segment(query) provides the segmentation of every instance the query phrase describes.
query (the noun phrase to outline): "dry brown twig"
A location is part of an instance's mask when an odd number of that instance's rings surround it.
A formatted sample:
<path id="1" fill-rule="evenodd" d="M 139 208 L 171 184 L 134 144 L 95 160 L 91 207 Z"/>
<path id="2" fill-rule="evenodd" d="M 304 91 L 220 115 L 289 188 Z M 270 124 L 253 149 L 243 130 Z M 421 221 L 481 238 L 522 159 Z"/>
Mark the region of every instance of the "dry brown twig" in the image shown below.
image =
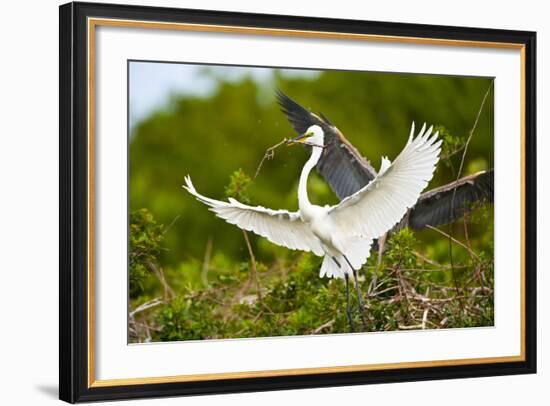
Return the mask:
<path id="1" fill-rule="evenodd" d="M 163 301 L 161 297 L 157 297 L 149 301 L 143 303 L 137 307 L 129 313 L 130 317 L 134 316 L 138 313 L 146 310 L 156 306 L 162 303 L 163 303 Z"/>
<path id="2" fill-rule="evenodd" d="M 208 281 L 208 274 L 210 266 L 210 259 L 212 251 L 212 237 L 209 237 L 207 241 L 202 267 L 201 274 L 201 280 L 204 286 L 206 287 L 210 287 L 210 285 Z"/>
<path id="3" fill-rule="evenodd" d="M 161 283 L 164 289 L 164 295 L 165 299 L 169 300 L 175 297 L 176 296 L 173 290 L 169 285 L 165 278 L 162 268 L 157 267 L 153 262 L 149 261 L 147 261 L 147 265 L 150 270 L 155 274 Z"/>
<path id="4" fill-rule="evenodd" d="M 448 238 L 453 242 L 462 247 L 473 257 L 474 257 L 479 260 L 479 255 L 475 253 L 472 249 L 460 241 L 456 239 L 449 234 L 437 228 L 427 224 L 427 228 L 431 229 L 443 235 Z"/>
<path id="5" fill-rule="evenodd" d="M 257 292 L 258 299 L 261 303 L 262 299 L 261 288 L 258 275 L 255 256 L 253 251 L 251 245 L 248 235 L 248 234 L 244 229 L 243 232 L 244 237 L 251 260 L 252 276 L 254 278 Z"/>
<path id="6" fill-rule="evenodd" d="M 143 303 L 137 307 L 128 314 L 129 318 L 129 330 L 131 335 L 138 339 L 139 342 L 147 342 L 151 341 L 151 337 L 150 330 L 152 329 L 156 331 L 156 329 L 148 325 L 145 317 L 140 321 L 136 321 L 135 317 L 137 314 L 145 311 L 164 303 L 161 297 L 157 297 L 149 301 Z M 142 339 L 143 335 L 142 332 L 146 333 L 145 334 L 145 340 Z"/>
<path id="7" fill-rule="evenodd" d="M 455 183 L 457 186 L 461 176 L 466 156 L 470 142 L 473 137 L 475 131 L 485 104 L 487 98 L 492 88 L 494 83 L 494 78 L 490 84 L 485 93 L 478 111 L 473 125 L 470 131 L 463 150 L 459 167 Z M 452 273 L 457 295 L 457 297 L 460 293 L 457 282 L 455 273 L 452 248 L 452 226 L 448 235 L 449 247 L 451 270 Z M 454 203 L 456 195 L 457 188 L 455 186 L 452 196 L 450 204 L 450 212 L 454 214 Z M 463 304 L 461 300 L 461 306 L 463 309 Z M 469 252 L 473 252 L 470 249 Z"/>
<path id="8" fill-rule="evenodd" d="M 326 328 L 328 328 L 332 326 L 335 322 L 335 319 L 332 319 L 327 322 L 321 325 L 314 330 L 313 331 L 311 334 L 317 334 L 319 333 Z"/>
<path id="9" fill-rule="evenodd" d="M 268 148 L 267 149 L 258 166 L 254 176 L 253 179 L 254 180 L 256 179 L 262 167 L 265 160 L 266 159 L 271 160 L 269 159 L 273 159 L 275 153 L 275 149 L 284 144 L 289 140 L 285 137 L 282 141 Z"/>

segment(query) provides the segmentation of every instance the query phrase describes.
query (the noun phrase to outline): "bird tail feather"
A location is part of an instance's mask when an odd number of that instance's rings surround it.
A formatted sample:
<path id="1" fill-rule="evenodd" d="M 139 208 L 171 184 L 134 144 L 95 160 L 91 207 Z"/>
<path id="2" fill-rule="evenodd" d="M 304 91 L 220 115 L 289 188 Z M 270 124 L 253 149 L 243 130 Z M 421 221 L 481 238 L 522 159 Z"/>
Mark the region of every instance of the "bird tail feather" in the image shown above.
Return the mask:
<path id="1" fill-rule="evenodd" d="M 319 275 L 321 278 L 325 276 L 329 278 L 344 278 L 345 271 L 343 270 L 349 268 L 343 257 L 338 258 L 334 259 L 333 257 L 328 254 L 326 254 L 322 263 Z"/>

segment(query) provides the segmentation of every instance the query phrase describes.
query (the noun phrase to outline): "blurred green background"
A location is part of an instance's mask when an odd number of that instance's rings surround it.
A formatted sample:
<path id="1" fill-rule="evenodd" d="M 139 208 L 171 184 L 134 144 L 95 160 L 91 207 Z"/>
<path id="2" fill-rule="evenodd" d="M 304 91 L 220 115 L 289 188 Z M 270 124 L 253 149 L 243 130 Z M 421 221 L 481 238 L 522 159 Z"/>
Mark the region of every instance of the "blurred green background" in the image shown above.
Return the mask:
<path id="1" fill-rule="evenodd" d="M 192 258 L 202 260 L 208 239 L 212 238 L 214 254 L 219 251 L 233 259 L 245 260 L 248 254 L 242 244 L 240 230 L 216 217 L 182 189 L 184 175 L 190 174 L 199 193 L 222 200 L 231 173 L 240 168 L 252 177 L 267 147 L 295 134 L 276 103 L 274 89 L 279 88 L 304 106 L 327 116 L 378 170 L 382 154 L 393 160 L 405 145 L 411 123 L 441 124 L 454 136 L 467 137 L 491 79 L 425 75 L 327 71 L 311 78 L 286 76 L 275 70 L 272 76 L 256 79 L 251 68 L 228 68 L 243 70 L 243 76 L 239 81 L 224 82 L 224 67 L 210 67 L 201 72 L 217 82 L 216 87 L 205 96 L 171 94 L 169 101 L 133 128 L 130 138 L 130 210 L 149 208 L 158 222 L 166 225 L 174 222 L 165 238 L 165 249 L 160 258 L 161 265 L 173 267 Z M 265 162 L 250 191 L 255 203 L 272 208 L 297 209 L 297 187 L 300 170 L 308 156 L 306 150 L 297 147 L 277 149 L 274 160 Z M 464 175 L 493 166 L 493 100 L 488 100 L 467 154 Z M 310 180 L 311 200 L 317 204 L 332 203 L 337 201 L 329 187 L 317 176 Z M 453 181 L 453 170 L 445 165 L 440 165 L 429 188 Z M 260 244 L 260 257 L 272 253 L 271 244 Z M 198 68 L 182 64 L 178 66 L 181 70 Z M 457 153 L 456 168 L 461 157 Z"/>
<path id="2" fill-rule="evenodd" d="M 167 276 L 174 290 L 202 288 L 212 279 L 249 259 L 242 231 L 216 217 L 182 188 L 184 176 L 189 173 L 199 193 L 222 200 L 231 174 L 239 169 L 252 178 L 267 147 L 295 134 L 276 103 L 275 90 L 280 89 L 301 104 L 315 112 L 322 112 L 378 170 L 382 154 L 393 160 L 405 145 L 412 122 L 440 125 L 445 138 L 443 155 L 464 144 L 492 80 L 488 78 L 392 73 L 337 71 L 299 71 L 241 67 L 208 66 L 143 62 L 130 62 L 129 206 L 132 212 L 146 208 L 156 223 L 164 225 L 162 245 L 154 259 Z M 273 160 L 266 161 L 248 191 L 253 203 L 271 208 L 297 209 L 297 189 L 299 173 L 308 155 L 304 148 L 296 146 L 277 149 Z M 493 95 L 491 91 L 482 112 L 474 135 L 468 148 L 462 176 L 493 167 Z M 426 255 L 448 264 L 449 241 L 431 229 L 417 233 L 418 246 Z M 298 255 L 250 234 L 251 243 L 258 262 L 268 264 Z M 440 162 L 428 189 L 451 182 L 456 178 L 462 153 Z M 481 249 L 492 248 L 492 212 L 481 223 L 471 225 L 468 238 Z M 322 179 L 313 171 L 309 183 L 310 200 L 316 204 L 334 203 L 338 200 Z M 137 303 L 153 296 L 160 288 L 158 283 L 152 282 L 133 297 Z M 466 260 L 468 253 L 456 247 L 457 261 Z M 206 254 L 211 265 L 205 282 L 203 272 Z M 463 234 L 463 227 L 457 226 L 454 232 L 459 240 Z"/>

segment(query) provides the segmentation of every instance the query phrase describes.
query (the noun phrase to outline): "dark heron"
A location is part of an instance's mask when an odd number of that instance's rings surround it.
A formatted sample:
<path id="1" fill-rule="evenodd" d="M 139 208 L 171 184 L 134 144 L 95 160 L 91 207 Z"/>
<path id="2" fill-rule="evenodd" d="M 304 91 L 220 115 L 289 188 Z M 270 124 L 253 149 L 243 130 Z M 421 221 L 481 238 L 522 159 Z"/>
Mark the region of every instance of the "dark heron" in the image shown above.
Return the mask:
<path id="1" fill-rule="evenodd" d="M 321 127 L 325 135 L 325 148 L 316 166 L 316 170 L 326 181 L 339 199 L 344 199 L 362 189 L 377 176 L 377 172 L 366 158 L 362 156 L 354 146 L 347 140 L 339 129 L 328 120 L 322 113 L 318 115 L 311 112 L 283 93 L 278 90 L 277 97 L 281 109 L 297 133 L 302 134 L 305 130 L 313 125 Z M 379 236 L 375 243 L 378 247 L 378 262 L 380 263 L 387 235 L 406 227 L 416 230 L 420 230 L 430 226 L 434 227 L 451 223 L 467 214 L 480 203 L 492 203 L 494 194 L 494 170 L 490 169 L 467 176 L 445 185 L 433 189 L 421 194 L 416 204 L 408 209 L 403 217 L 391 230 Z M 373 292 L 377 281 L 377 273 L 375 273 L 368 292 Z"/>

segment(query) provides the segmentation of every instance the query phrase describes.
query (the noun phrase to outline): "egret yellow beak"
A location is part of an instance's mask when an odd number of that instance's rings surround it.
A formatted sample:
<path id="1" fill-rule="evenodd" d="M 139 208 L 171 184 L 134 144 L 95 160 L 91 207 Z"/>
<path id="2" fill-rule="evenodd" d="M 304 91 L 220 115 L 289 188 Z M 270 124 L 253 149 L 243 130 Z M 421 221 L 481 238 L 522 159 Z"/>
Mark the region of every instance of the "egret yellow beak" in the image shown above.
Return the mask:
<path id="1" fill-rule="evenodd" d="M 307 140 L 312 134 L 313 133 L 306 133 L 293 138 L 289 139 L 286 141 L 286 145 L 289 146 L 293 144 L 300 143 L 305 143 Z"/>

